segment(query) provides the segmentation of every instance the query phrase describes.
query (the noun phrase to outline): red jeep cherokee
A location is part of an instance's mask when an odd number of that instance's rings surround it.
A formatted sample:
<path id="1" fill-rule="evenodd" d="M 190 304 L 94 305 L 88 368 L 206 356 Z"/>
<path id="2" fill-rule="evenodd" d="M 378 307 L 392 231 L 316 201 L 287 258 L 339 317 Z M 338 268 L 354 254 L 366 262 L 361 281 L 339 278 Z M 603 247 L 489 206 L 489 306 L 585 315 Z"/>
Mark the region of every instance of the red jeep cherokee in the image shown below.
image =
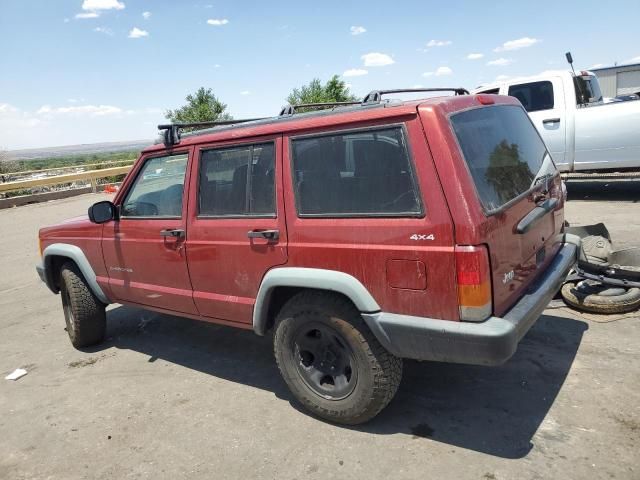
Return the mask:
<path id="1" fill-rule="evenodd" d="M 316 415 L 335 422 L 355 424 L 370 420 L 390 402 L 401 380 L 402 358 L 487 365 L 505 363 L 555 293 L 575 261 L 579 240 L 563 233 L 563 198 L 560 177 L 541 138 L 518 101 L 507 96 L 467 95 L 463 89 L 452 89 L 457 95 L 402 102 L 384 102 L 381 95 L 400 91 L 374 91 L 360 104 L 296 114 L 296 107 L 285 108 L 279 117 L 223 125 L 179 135 L 183 125 L 162 126 L 165 141 L 144 150 L 113 201 L 96 202 L 85 216 L 40 230 L 42 261 L 37 273 L 52 291 L 61 295 L 68 333 L 75 348 L 100 342 L 105 336 L 105 305 L 115 302 L 266 333 L 273 331 L 275 359 L 293 396 Z"/>

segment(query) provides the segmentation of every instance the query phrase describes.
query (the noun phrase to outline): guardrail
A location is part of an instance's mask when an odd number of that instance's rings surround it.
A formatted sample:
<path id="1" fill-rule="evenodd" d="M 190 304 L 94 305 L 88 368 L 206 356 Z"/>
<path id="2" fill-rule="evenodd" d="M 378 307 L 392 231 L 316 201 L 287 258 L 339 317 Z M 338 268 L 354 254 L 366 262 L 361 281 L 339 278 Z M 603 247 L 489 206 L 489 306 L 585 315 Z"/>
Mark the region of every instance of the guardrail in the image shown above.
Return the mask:
<path id="1" fill-rule="evenodd" d="M 131 164 L 126 166 L 116 167 L 59 175 L 45 177 L 41 178 L 13 181 L 0 183 L 0 192 L 5 192 L 29 189 L 34 187 L 63 184 L 81 180 L 88 180 L 91 182 L 92 190 L 96 191 L 96 179 L 119 175 L 128 173 L 132 166 Z M 81 165 L 75 168 L 83 167 Z"/>
<path id="2" fill-rule="evenodd" d="M 57 167 L 48 168 L 35 170 L 30 170 L 6 173 L 2 175 L 9 178 L 16 177 L 21 177 L 26 175 L 60 171 L 67 170 L 71 170 L 81 168 L 86 168 L 99 166 L 103 167 L 104 166 L 117 165 L 125 163 L 129 166 L 133 166 L 134 160 L 130 159 L 122 160 L 111 161 L 99 163 L 75 165 L 68 165 Z"/>

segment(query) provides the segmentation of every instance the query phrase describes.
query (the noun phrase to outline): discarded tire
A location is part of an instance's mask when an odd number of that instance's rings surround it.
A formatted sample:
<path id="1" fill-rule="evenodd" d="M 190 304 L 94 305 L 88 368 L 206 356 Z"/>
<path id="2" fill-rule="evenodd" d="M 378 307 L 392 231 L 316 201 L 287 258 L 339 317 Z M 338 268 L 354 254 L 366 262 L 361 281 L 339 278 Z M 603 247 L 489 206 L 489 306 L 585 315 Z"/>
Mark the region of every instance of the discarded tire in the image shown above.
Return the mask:
<path id="1" fill-rule="evenodd" d="M 571 282 L 564 284 L 561 290 L 562 297 L 567 304 L 579 310 L 596 313 L 607 314 L 630 312 L 640 307 L 640 288 L 629 288 L 611 287 L 595 281 L 589 280 L 585 280 L 577 283 Z"/>

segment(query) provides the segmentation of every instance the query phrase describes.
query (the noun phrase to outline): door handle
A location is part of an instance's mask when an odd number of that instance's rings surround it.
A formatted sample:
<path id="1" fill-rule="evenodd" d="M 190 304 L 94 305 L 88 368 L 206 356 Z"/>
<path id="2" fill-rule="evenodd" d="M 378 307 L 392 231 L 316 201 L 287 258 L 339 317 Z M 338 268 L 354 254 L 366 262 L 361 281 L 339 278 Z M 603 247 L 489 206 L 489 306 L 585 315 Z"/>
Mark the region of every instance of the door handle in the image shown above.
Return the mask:
<path id="1" fill-rule="evenodd" d="M 544 124 L 554 123 L 558 123 L 560 122 L 560 118 L 548 118 L 550 119 L 545 119 L 541 122 Z"/>
<path id="2" fill-rule="evenodd" d="M 275 241 L 279 239 L 279 230 L 252 230 L 247 233 L 247 238 L 263 238 L 271 241 Z"/>
<path id="3" fill-rule="evenodd" d="M 163 237 L 170 237 L 181 238 L 185 236 L 185 231 L 182 229 L 164 229 L 160 231 L 160 236 Z"/>

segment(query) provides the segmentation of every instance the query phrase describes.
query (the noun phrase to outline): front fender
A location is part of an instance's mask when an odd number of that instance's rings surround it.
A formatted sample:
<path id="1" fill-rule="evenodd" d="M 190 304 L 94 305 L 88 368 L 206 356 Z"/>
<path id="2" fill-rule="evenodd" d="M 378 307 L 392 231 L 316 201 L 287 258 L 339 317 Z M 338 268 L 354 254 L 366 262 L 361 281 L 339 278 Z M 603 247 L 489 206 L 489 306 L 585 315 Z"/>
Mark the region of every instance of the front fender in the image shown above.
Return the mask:
<path id="1" fill-rule="evenodd" d="M 45 283 L 50 290 L 55 293 L 59 292 L 54 276 L 53 259 L 56 257 L 62 257 L 67 258 L 75 262 L 93 293 L 101 302 L 107 304 L 111 303 L 97 282 L 95 273 L 84 253 L 80 248 L 74 245 L 61 243 L 57 243 L 47 246 L 43 252 L 43 256 L 42 265 L 37 267 L 38 272 Z"/>
<path id="2" fill-rule="evenodd" d="M 343 272 L 322 269 L 287 267 L 271 269 L 263 279 L 255 302 L 253 314 L 253 327 L 255 334 L 264 335 L 266 330 L 269 304 L 273 290 L 277 287 L 297 287 L 333 291 L 343 294 L 349 298 L 360 312 L 367 313 L 379 312 L 381 310 L 379 305 L 360 281 L 354 277 Z"/>

